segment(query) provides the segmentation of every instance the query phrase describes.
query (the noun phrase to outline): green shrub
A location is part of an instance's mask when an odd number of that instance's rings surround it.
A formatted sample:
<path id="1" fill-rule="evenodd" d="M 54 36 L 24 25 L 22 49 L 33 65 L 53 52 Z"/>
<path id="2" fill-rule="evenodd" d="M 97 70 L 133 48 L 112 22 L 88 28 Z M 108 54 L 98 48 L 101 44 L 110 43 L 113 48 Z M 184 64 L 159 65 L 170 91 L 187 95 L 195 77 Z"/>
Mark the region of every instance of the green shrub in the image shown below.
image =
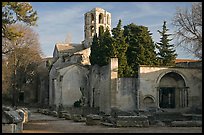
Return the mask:
<path id="1" fill-rule="evenodd" d="M 81 100 L 77 100 L 79 101 L 74 102 L 74 107 L 81 107 Z"/>

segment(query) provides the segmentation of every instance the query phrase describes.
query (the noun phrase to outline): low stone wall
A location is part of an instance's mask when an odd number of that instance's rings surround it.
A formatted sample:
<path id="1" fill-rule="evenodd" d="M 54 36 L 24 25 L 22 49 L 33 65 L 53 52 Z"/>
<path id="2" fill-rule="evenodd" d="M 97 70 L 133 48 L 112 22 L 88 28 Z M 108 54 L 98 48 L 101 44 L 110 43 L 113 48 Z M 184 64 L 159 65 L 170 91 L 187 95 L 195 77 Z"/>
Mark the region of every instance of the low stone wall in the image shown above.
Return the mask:
<path id="1" fill-rule="evenodd" d="M 176 127 L 202 127 L 202 121 L 173 121 L 172 123 L 171 121 L 171 126 Z"/>
<path id="2" fill-rule="evenodd" d="M 116 127 L 149 127 L 149 122 L 147 117 L 145 116 L 118 116 L 116 119 Z"/>

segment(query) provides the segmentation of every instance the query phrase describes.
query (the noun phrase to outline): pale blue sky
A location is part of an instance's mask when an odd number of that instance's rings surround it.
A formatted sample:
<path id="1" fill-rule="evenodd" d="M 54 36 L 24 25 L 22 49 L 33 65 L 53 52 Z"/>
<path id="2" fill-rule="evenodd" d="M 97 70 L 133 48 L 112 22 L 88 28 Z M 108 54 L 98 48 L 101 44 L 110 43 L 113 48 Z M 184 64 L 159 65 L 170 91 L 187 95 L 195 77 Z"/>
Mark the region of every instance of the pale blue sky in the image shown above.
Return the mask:
<path id="1" fill-rule="evenodd" d="M 106 10 L 111 13 L 112 17 L 112 28 L 116 27 L 119 19 L 122 19 L 122 26 L 132 23 L 139 25 L 147 26 L 152 34 L 154 42 L 159 42 L 160 36 L 157 31 L 162 29 L 163 21 L 166 20 L 167 22 L 167 26 L 170 30 L 169 31 L 171 34 L 174 30 L 174 29 L 171 23 L 177 7 L 190 7 L 192 2 L 31 2 L 33 8 L 37 11 L 39 19 L 37 23 L 39 25 L 33 29 L 38 33 L 42 51 L 46 57 L 52 56 L 55 44 L 61 42 L 65 42 L 67 35 L 71 35 L 71 43 L 81 43 L 84 39 L 84 14 L 89 11 L 96 7 L 100 7 Z M 177 47 L 176 50 L 178 54 L 178 58 L 185 58 L 189 59 L 195 58 L 191 54 L 187 53 L 182 49 Z M 174 39 L 171 43 L 175 43 Z"/>

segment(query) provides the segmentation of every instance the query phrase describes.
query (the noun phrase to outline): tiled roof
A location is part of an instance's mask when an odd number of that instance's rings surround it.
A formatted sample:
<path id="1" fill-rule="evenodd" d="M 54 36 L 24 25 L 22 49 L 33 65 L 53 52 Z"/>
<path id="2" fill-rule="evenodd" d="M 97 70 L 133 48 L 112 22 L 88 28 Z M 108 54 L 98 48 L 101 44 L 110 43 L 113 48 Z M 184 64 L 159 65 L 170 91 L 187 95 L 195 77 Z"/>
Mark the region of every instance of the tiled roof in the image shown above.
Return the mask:
<path id="1" fill-rule="evenodd" d="M 188 62 L 199 62 L 201 60 L 197 60 L 187 59 L 177 59 L 176 58 L 175 63 Z"/>

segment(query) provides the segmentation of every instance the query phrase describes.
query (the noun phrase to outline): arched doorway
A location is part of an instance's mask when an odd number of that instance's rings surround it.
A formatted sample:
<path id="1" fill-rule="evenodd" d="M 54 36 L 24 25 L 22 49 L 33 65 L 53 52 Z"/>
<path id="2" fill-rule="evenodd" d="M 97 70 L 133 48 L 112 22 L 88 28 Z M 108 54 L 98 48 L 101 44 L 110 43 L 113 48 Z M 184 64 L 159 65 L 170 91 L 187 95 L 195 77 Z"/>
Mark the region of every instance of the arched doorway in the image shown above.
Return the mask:
<path id="1" fill-rule="evenodd" d="M 167 73 L 161 77 L 160 82 L 159 80 L 159 85 L 158 89 L 159 93 L 159 107 L 162 108 L 172 108 L 187 107 L 188 105 L 188 92 L 184 78 L 178 73 L 174 72 L 169 72 Z"/>

